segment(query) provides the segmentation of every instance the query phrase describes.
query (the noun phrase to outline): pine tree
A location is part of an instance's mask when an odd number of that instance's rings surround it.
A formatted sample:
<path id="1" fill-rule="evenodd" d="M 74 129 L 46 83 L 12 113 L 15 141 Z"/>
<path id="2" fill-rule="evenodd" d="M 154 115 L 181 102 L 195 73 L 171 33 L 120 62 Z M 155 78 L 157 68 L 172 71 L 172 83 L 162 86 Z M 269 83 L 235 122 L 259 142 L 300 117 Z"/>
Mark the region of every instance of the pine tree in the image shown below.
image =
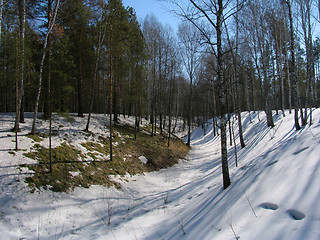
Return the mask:
<path id="1" fill-rule="evenodd" d="M 128 37 L 129 29 L 128 14 L 126 10 L 123 6 L 121 0 L 110 0 L 108 4 L 107 29 L 107 46 L 109 58 L 110 68 L 113 71 L 109 73 L 112 80 L 112 92 L 113 120 L 117 123 L 118 119 L 120 99 L 120 89 L 124 76 L 124 70 L 123 65 L 125 62 L 125 58 L 128 47 Z"/>

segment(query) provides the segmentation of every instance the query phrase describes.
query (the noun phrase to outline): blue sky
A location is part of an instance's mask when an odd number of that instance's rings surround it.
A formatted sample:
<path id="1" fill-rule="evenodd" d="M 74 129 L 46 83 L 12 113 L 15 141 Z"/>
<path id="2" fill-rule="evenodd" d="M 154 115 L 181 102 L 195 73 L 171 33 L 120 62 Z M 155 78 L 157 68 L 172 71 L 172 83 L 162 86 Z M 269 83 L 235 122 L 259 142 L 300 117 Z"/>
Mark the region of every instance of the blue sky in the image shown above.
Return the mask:
<path id="1" fill-rule="evenodd" d="M 157 18 L 163 25 L 167 24 L 171 25 L 174 30 L 176 30 L 178 25 L 179 19 L 169 12 L 169 8 L 168 4 L 165 3 L 158 0 L 123 0 L 123 4 L 125 7 L 129 6 L 135 9 L 137 16 L 137 17 L 140 22 L 144 19 L 146 15 L 153 13 Z"/>

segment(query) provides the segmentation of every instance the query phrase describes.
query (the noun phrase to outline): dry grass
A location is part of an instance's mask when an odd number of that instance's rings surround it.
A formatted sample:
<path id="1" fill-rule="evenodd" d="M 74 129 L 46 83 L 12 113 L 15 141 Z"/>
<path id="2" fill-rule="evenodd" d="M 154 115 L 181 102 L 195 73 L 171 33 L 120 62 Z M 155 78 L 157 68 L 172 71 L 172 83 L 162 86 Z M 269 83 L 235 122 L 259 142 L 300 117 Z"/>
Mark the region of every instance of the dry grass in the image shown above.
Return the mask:
<path id="1" fill-rule="evenodd" d="M 129 126 L 116 126 L 114 128 L 114 136 L 113 142 L 119 143 L 113 149 L 113 161 L 107 160 L 110 153 L 110 145 L 109 138 L 105 138 L 101 136 L 96 136 L 96 141 L 84 141 L 81 145 L 87 150 L 86 155 L 74 146 L 65 142 L 59 146 L 52 149 L 52 158 L 53 164 L 51 173 L 49 173 L 49 150 L 39 144 L 34 144 L 33 151 L 23 154 L 27 157 L 37 160 L 39 164 L 28 166 L 27 167 L 36 173 L 32 176 L 27 178 L 26 181 L 29 185 L 32 191 L 42 188 L 60 192 L 67 192 L 71 191 L 76 187 L 88 187 L 94 184 L 120 187 L 119 184 L 111 180 L 110 175 L 123 177 L 127 173 L 131 175 L 139 174 L 145 172 L 157 170 L 164 168 L 170 167 L 177 163 L 179 159 L 184 158 L 190 149 L 178 139 L 171 139 L 171 143 L 169 149 L 167 146 L 167 138 L 161 135 L 151 136 L 145 133 L 138 133 L 136 141 L 134 138 L 134 128 Z M 149 160 L 147 164 L 142 163 L 139 159 L 140 155 L 145 157 Z"/>

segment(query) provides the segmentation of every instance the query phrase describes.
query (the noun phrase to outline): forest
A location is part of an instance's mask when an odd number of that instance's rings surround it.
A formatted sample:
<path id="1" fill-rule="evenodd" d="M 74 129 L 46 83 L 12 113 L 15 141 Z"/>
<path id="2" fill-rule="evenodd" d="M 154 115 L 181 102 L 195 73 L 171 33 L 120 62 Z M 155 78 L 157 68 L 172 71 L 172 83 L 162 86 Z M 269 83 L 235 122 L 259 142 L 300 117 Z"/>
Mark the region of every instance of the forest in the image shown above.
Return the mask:
<path id="1" fill-rule="evenodd" d="M 36 132 L 35 122 L 39 112 L 44 119 L 49 119 L 52 112 L 72 112 L 81 117 L 88 117 L 86 130 L 90 130 L 90 113 L 112 114 L 114 123 L 118 121 L 118 115 L 136 116 L 136 127 L 143 117 L 152 124 L 152 135 L 157 128 L 161 131 L 174 132 L 176 119 L 183 119 L 184 127 L 189 129 L 187 144 L 190 145 L 190 133 L 193 125 L 201 126 L 209 119 L 214 119 L 214 134 L 221 134 L 222 162 L 225 188 L 229 186 L 230 180 L 228 176 L 226 126 L 231 123 L 231 117 L 237 117 L 241 146 L 245 148 L 245 141 L 242 136 L 241 112 L 262 110 L 266 112 L 268 128 L 274 126 L 272 111 L 285 115 L 285 108 L 294 113 L 296 130 L 312 122 L 311 108 L 319 106 L 320 42 L 318 29 L 320 11 L 319 2 L 310 0 L 253 1 L 249 0 L 225 1 L 193 1 L 166 0 L 171 4 L 173 14 L 180 16 L 181 22 L 176 33 L 170 26 L 161 24 L 154 15 L 148 15 L 142 22 L 138 22 L 134 8 L 124 8 L 121 0 L 65 0 L 0 0 L 0 112 L 16 112 L 15 124 L 12 130 L 19 131 L 19 123 L 24 122 L 24 112 L 34 112 L 32 133 Z"/>

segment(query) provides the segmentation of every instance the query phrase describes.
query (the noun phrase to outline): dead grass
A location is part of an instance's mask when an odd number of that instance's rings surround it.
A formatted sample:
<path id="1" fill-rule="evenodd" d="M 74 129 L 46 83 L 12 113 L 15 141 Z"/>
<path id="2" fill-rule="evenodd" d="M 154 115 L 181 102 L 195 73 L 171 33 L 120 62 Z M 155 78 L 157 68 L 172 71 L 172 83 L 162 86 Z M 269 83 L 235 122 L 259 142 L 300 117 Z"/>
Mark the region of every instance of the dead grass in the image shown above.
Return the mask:
<path id="1" fill-rule="evenodd" d="M 81 145 L 87 150 L 86 154 L 72 145 L 65 142 L 59 146 L 52 149 L 52 158 L 53 164 L 51 173 L 49 173 L 49 150 L 39 144 L 35 144 L 32 151 L 24 154 L 27 157 L 37 160 L 38 164 L 27 167 L 35 172 L 33 176 L 27 178 L 26 181 L 29 185 L 32 191 L 43 188 L 59 192 L 70 192 L 76 187 L 89 187 L 94 184 L 99 185 L 120 187 L 119 183 L 112 180 L 111 175 L 122 177 L 127 173 L 131 175 L 140 174 L 144 172 L 153 171 L 172 166 L 177 163 L 179 159 L 184 158 L 190 149 L 178 139 L 171 139 L 171 146 L 167 148 L 167 138 L 161 135 L 151 136 L 145 133 L 138 133 L 136 141 L 134 138 L 134 128 L 129 126 L 114 125 L 113 143 L 118 143 L 113 148 L 113 161 L 108 160 L 110 152 L 110 144 L 109 139 L 101 136 L 96 136 L 95 141 L 84 141 Z M 142 163 L 139 159 L 140 155 L 145 157 L 149 160 L 147 164 Z"/>

